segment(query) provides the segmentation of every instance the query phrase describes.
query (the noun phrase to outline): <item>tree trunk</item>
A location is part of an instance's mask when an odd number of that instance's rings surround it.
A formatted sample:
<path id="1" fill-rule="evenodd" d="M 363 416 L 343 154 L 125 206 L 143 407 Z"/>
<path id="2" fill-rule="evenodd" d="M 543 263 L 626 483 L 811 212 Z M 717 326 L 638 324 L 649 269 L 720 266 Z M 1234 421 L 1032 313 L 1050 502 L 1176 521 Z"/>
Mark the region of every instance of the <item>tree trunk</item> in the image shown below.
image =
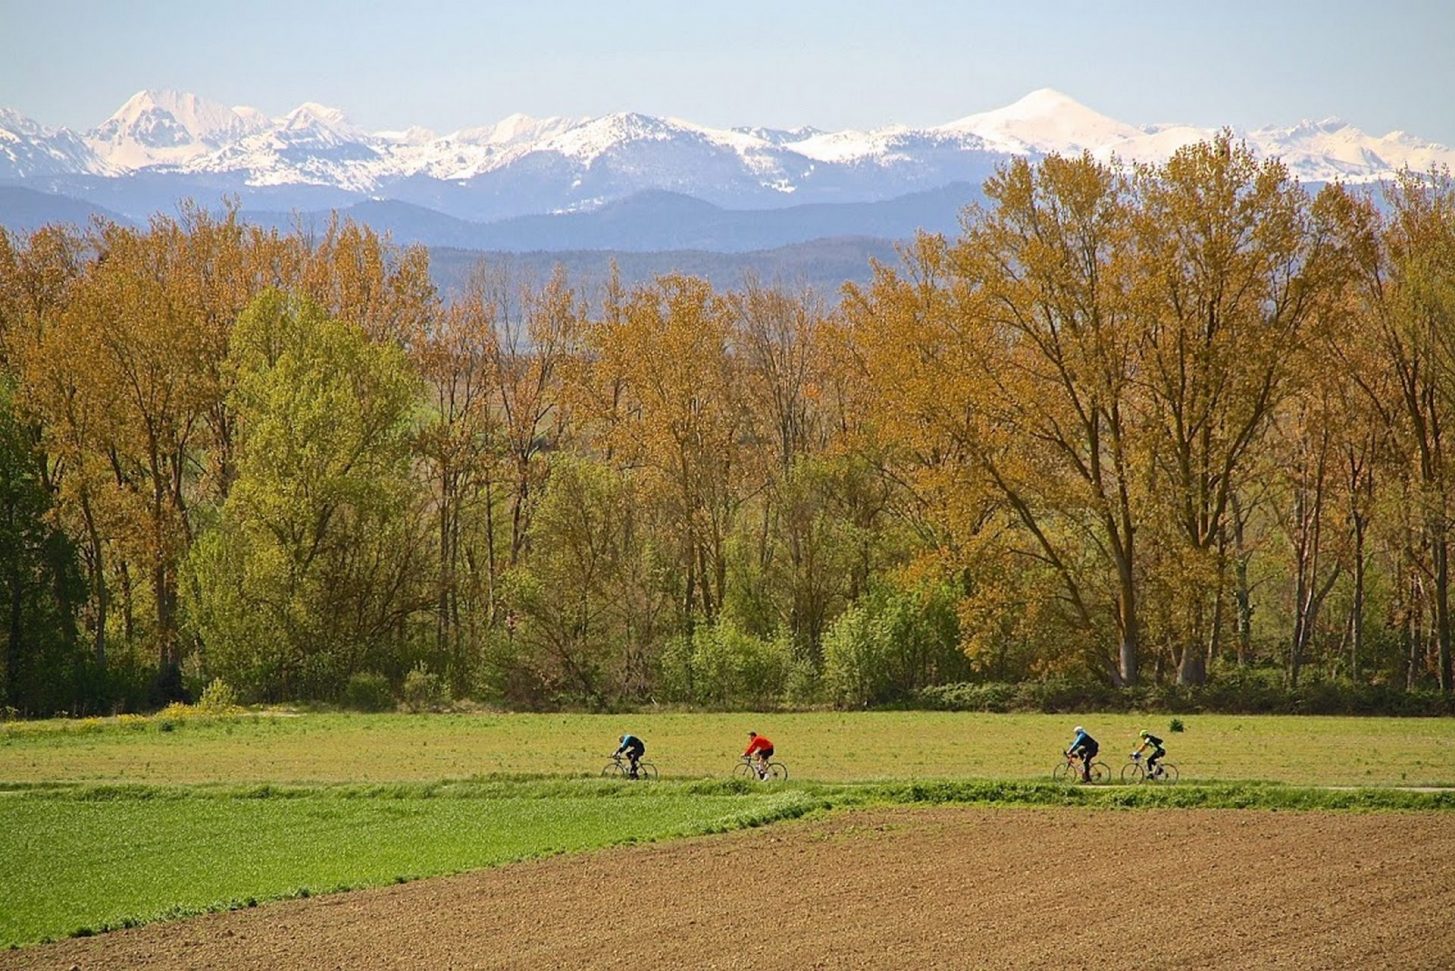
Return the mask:
<path id="1" fill-rule="evenodd" d="M 1117 614 L 1119 640 L 1118 653 L 1117 682 L 1123 687 L 1136 685 L 1139 678 L 1140 625 L 1136 607 L 1134 574 L 1131 548 L 1128 542 L 1123 555 L 1118 558 L 1118 591 Z"/>
<path id="2" fill-rule="evenodd" d="M 21 566 L 23 544 L 20 538 L 14 502 L 9 502 L 5 508 L 8 531 L 16 540 L 9 551 L 7 568 L 8 604 L 6 659 L 6 700 L 9 705 L 20 709 L 20 668 L 24 628 L 23 621 L 23 572 Z"/>
<path id="3" fill-rule="evenodd" d="M 1200 595 L 1193 612 L 1193 623 L 1184 644 L 1178 670 L 1178 684 L 1190 686 L 1200 686 L 1206 682 L 1206 649 L 1202 641 L 1204 603 Z"/>
<path id="4" fill-rule="evenodd" d="M 1350 675 L 1352 681 L 1357 681 L 1360 675 L 1360 661 L 1363 651 L 1364 606 L 1365 592 L 1365 533 L 1366 525 L 1362 516 L 1357 514 L 1353 517 L 1355 545 L 1352 601 L 1348 620 Z"/>
<path id="5" fill-rule="evenodd" d="M 1412 691 L 1415 687 L 1416 668 L 1415 664 L 1417 645 L 1419 641 L 1415 616 L 1416 607 L 1414 599 L 1411 595 L 1409 603 L 1405 607 L 1400 630 L 1402 648 L 1406 664 L 1406 691 Z"/>
<path id="6" fill-rule="evenodd" d="M 1224 552 L 1220 548 L 1217 586 L 1214 597 L 1212 624 L 1207 642 L 1207 649 L 1204 673 L 1212 672 L 1219 651 L 1223 625 L 1225 597 L 1224 593 L 1226 564 Z"/>
<path id="7" fill-rule="evenodd" d="M 83 488 L 81 496 L 81 507 L 91 552 L 89 563 L 91 592 L 96 605 L 95 628 L 93 635 L 93 654 L 98 667 L 105 668 L 107 661 L 107 633 L 106 629 L 109 603 L 109 591 L 104 572 L 104 550 L 87 494 Z"/>
<path id="8" fill-rule="evenodd" d="M 1448 696 L 1452 691 L 1451 632 L 1450 627 L 1448 541 L 1443 521 L 1437 527 L 1432 550 L 1435 569 L 1435 633 L 1440 691 Z"/>
<path id="9" fill-rule="evenodd" d="M 175 626 L 175 607 L 176 595 L 172 577 L 165 560 L 159 556 L 153 566 L 152 576 L 157 622 L 157 648 L 160 668 L 164 672 L 180 666 Z"/>
<path id="10" fill-rule="evenodd" d="M 1246 517 L 1238 496 L 1235 492 L 1230 498 L 1230 506 L 1233 514 L 1232 518 L 1234 546 L 1235 610 L 1235 630 L 1237 638 L 1237 665 L 1244 668 L 1251 660 L 1251 627 L 1253 612 L 1248 571 L 1250 555 L 1245 542 L 1245 531 Z"/>

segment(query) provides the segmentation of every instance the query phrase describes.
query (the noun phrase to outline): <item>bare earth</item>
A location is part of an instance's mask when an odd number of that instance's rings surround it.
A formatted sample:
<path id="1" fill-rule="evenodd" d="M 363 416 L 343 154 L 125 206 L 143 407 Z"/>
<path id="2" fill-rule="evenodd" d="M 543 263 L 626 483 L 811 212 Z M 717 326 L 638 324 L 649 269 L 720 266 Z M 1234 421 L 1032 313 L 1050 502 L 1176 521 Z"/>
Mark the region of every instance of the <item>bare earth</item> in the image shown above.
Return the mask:
<path id="1" fill-rule="evenodd" d="M 0 954 L 0 968 L 414 968 L 1204 968 L 1451 968 L 1455 961 L 1455 826 L 1447 814 L 901 808 L 848 813 L 756 831 L 558 858 L 376 890 L 289 902 Z"/>

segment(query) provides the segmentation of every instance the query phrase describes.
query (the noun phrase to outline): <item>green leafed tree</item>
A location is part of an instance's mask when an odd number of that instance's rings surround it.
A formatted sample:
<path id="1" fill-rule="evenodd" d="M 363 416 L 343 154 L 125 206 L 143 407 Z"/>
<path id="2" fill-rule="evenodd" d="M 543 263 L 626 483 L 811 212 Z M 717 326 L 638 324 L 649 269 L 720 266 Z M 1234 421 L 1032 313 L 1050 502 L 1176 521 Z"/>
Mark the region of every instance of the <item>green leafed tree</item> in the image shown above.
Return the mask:
<path id="1" fill-rule="evenodd" d="M 73 619 L 61 607 L 79 598 L 81 582 L 73 545 L 49 521 L 50 498 L 38 474 L 38 465 L 29 432 L 15 408 L 11 382 L 0 371 L 0 608 L 3 612 L 3 655 L 0 659 L 4 704 L 24 713 L 41 714 L 74 707 L 72 689 L 88 659 L 74 637 Z"/>
<path id="2" fill-rule="evenodd" d="M 410 440 L 421 390 L 418 378 L 397 346 L 370 342 L 357 325 L 331 318 L 313 303 L 272 291 L 258 296 L 239 319 L 231 341 L 228 363 L 237 370 L 233 400 L 239 431 L 237 478 L 214 527 L 196 543 L 189 561 L 189 618 L 201 640 L 208 669 L 262 698 L 332 697 L 356 670 L 394 670 L 408 664 L 416 617 L 428 602 L 426 544 L 421 541 L 421 485 L 410 476 Z"/>
<path id="3" fill-rule="evenodd" d="M 629 477 L 588 459 L 558 457 L 528 533 L 532 557 L 507 575 L 508 601 L 512 615 L 510 641 L 521 666 L 516 682 L 533 693 L 532 702 L 544 697 L 603 702 L 616 698 L 643 698 L 649 691 L 658 653 L 672 618 L 670 587 L 664 578 L 658 554 Z"/>

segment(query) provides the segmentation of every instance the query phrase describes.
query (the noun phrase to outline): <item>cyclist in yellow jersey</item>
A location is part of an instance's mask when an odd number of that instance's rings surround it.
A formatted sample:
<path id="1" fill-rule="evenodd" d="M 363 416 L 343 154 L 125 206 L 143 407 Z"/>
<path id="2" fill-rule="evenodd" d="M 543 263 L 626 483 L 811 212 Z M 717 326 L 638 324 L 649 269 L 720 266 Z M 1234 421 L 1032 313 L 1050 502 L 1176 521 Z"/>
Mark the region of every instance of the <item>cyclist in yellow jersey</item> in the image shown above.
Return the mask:
<path id="1" fill-rule="evenodd" d="M 1132 754 L 1135 756 L 1139 755 L 1150 747 L 1154 750 L 1147 760 L 1146 769 L 1147 778 L 1155 778 L 1162 774 L 1163 770 L 1156 762 L 1165 757 L 1166 753 L 1162 739 L 1144 729 L 1140 731 L 1139 737 L 1141 741 L 1140 747 Z"/>

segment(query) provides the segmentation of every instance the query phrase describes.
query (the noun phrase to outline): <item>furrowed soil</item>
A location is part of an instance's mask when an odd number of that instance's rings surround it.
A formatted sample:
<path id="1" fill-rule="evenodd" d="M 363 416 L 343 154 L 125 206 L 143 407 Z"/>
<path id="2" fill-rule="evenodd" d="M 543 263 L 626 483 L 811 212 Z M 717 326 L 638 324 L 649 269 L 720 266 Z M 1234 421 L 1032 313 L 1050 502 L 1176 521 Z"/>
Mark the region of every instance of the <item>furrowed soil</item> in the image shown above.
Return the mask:
<path id="1" fill-rule="evenodd" d="M 301 900 L 0 953 L 0 968 L 401 968 L 1101 968 L 1450 968 L 1455 961 L 1455 831 L 1447 814 L 1296 812 L 1243 810 L 1111 811 L 935 807 L 859 810 L 751 831 L 550 859 L 380 889 Z"/>

